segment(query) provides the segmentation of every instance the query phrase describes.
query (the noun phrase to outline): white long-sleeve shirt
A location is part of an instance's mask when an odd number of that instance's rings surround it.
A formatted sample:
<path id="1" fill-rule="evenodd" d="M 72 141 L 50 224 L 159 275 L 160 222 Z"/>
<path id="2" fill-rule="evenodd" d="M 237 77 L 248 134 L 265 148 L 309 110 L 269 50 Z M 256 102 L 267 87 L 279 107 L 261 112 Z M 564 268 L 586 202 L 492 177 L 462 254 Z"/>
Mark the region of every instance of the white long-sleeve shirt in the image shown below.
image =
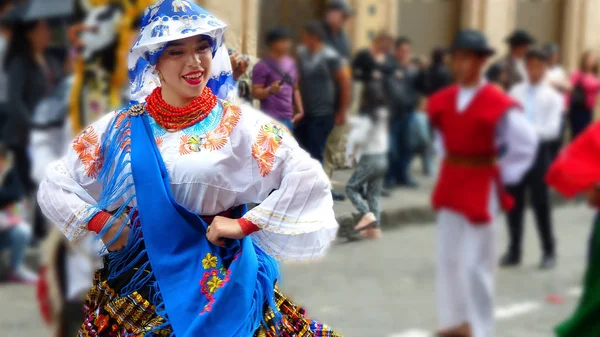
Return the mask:
<path id="1" fill-rule="evenodd" d="M 262 230 L 250 235 L 254 242 L 274 258 L 292 260 L 320 257 L 335 237 L 338 225 L 335 218 L 328 179 L 320 165 L 301 149 L 291 134 L 267 116 L 249 106 L 239 108 L 220 102 L 207 118 L 193 126 L 177 132 L 168 132 L 149 117 L 156 143 L 168 171 L 172 193 L 176 201 L 190 211 L 205 216 L 218 214 L 236 206 L 251 203 L 260 204 L 243 216 Z M 89 214 L 90 205 L 95 205 L 102 191 L 102 185 L 96 178 L 103 161 L 101 147 L 114 118 L 121 116 L 110 113 L 90 126 L 76 138 L 65 157 L 49 166 L 46 177 L 40 185 L 38 196 L 39 204 L 47 217 L 56 224 L 70 241 L 75 242 L 83 238 L 88 231 L 85 221 Z M 113 207 L 120 207 L 135 191 L 127 191 Z M 128 205 L 135 206 L 135 199 Z"/>
<path id="2" fill-rule="evenodd" d="M 511 108 L 497 126 L 496 131 L 496 143 L 500 153 L 499 162 L 503 182 L 506 184 L 514 184 L 520 181 L 533 163 L 537 149 L 538 143 L 538 139 L 535 130 L 526 118 L 522 111 L 517 108 Z M 487 82 L 483 81 L 477 86 L 470 88 L 460 87 L 457 102 L 457 109 L 458 113 L 463 113 L 479 91 Z M 436 141 L 435 148 L 443 154 L 445 151 L 442 135 L 436 129 Z"/>
<path id="3" fill-rule="evenodd" d="M 510 92 L 510 96 L 520 103 L 523 108 L 524 115 L 532 125 L 541 141 L 549 141 L 557 139 L 560 134 L 561 115 L 565 108 L 565 102 L 562 96 L 547 82 L 543 82 L 536 85 L 527 82 L 523 82 L 513 87 Z"/>

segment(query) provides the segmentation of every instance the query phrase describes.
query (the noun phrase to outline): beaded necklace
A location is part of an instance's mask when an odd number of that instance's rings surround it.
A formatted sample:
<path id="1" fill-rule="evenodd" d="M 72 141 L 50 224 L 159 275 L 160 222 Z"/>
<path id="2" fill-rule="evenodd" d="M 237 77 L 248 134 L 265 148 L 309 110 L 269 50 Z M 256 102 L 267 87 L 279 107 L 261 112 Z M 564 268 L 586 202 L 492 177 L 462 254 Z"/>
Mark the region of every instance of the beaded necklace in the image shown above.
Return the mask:
<path id="1" fill-rule="evenodd" d="M 157 87 L 146 99 L 146 108 L 151 117 L 162 127 L 169 131 L 178 131 L 191 126 L 206 118 L 217 104 L 217 98 L 208 87 L 204 88 L 200 96 L 196 98 L 189 104 L 183 107 L 174 107 L 165 102 L 162 97 L 162 87 Z"/>

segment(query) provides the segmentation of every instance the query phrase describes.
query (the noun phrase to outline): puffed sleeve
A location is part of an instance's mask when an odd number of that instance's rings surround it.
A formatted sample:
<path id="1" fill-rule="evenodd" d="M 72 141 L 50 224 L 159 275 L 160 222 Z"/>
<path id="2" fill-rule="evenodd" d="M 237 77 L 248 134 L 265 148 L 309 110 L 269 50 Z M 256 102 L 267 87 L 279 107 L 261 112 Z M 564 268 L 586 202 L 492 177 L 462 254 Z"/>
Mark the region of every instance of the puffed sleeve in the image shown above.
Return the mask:
<path id="1" fill-rule="evenodd" d="M 252 173 L 259 204 L 243 217 L 261 229 L 250 236 L 258 246 L 273 257 L 282 260 L 301 260 L 321 257 L 336 236 L 338 226 L 334 213 L 329 181 L 320 164 L 301 149 L 289 131 L 280 124 L 265 117 L 259 116 L 260 112 L 248 109 L 255 121 L 251 123 L 253 129 L 251 133 Z M 243 111 L 247 119 L 249 111 Z"/>
<path id="2" fill-rule="evenodd" d="M 115 113 L 110 113 L 87 128 L 76 137 L 63 158 L 48 165 L 45 177 L 40 184 L 37 197 L 39 205 L 45 216 L 58 227 L 68 240 L 74 243 L 79 241 L 88 233 L 87 225 L 84 221 L 90 216 L 90 205 L 94 205 L 101 192 L 101 185 L 96 179 L 103 162 L 101 155 L 101 145 L 102 139 Z"/>
<path id="3" fill-rule="evenodd" d="M 515 108 L 507 112 L 505 116 L 498 125 L 496 131 L 496 143 L 500 151 L 500 156 L 499 161 L 503 183 L 510 185 L 520 182 L 524 175 L 531 167 L 534 161 L 539 141 L 534 129 L 522 112 Z"/>

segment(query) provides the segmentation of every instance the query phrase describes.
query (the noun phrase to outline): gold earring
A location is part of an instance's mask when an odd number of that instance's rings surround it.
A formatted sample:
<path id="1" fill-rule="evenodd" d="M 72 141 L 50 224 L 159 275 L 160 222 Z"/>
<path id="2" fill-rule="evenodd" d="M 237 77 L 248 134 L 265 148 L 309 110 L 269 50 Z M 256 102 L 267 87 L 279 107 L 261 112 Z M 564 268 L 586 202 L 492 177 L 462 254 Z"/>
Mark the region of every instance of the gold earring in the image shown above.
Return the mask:
<path id="1" fill-rule="evenodd" d="M 161 71 L 159 70 L 157 70 L 158 76 L 161 82 L 165 82 L 164 76 L 163 75 Z"/>

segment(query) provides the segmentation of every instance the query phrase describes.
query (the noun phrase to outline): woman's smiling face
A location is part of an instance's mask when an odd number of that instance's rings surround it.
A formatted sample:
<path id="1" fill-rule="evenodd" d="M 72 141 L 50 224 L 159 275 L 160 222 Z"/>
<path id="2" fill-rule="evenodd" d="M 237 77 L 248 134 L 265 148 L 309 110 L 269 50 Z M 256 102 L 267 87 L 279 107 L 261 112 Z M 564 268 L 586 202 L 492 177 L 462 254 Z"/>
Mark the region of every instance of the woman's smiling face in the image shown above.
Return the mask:
<path id="1" fill-rule="evenodd" d="M 204 36 L 196 36 L 171 42 L 167 47 L 160 57 L 156 65 L 156 69 L 160 73 L 163 99 L 168 103 L 175 106 L 183 106 L 201 94 L 207 83 L 210 77 L 212 61 L 212 40 Z"/>

